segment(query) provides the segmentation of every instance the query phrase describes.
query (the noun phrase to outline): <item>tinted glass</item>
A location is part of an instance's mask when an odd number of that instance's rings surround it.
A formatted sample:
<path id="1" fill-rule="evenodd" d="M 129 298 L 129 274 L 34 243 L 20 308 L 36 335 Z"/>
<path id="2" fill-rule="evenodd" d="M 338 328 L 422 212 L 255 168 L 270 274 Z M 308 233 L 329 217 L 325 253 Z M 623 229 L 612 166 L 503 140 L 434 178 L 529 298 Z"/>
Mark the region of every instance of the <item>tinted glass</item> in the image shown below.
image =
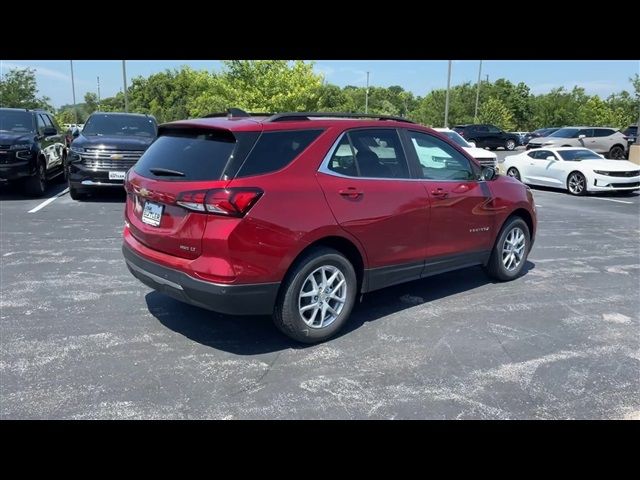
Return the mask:
<path id="1" fill-rule="evenodd" d="M 562 128 L 548 135 L 549 137 L 566 138 L 577 138 L 579 130 L 580 129 L 574 128 Z"/>
<path id="2" fill-rule="evenodd" d="M 0 131 L 19 133 L 23 132 L 25 133 L 34 131 L 33 117 L 30 113 L 23 111 L 0 110 Z"/>
<path id="3" fill-rule="evenodd" d="M 146 151 L 133 168 L 135 172 L 146 177 L 167 180 L 190 181 L 220 179 L 223 170 L 236 146 L 235 138 L 229 133 L 211 132 L 213 133 L 204 133 L 177 135 L 164 135 L 159 137 Z M 151 172 L 150 170 L 159 168 L 181 172 L 183 175 L 164 175 Z"/>
<path id="4" fill-rule="evenodd" d="M 273 172 L 281 169 L 288 165 L 310 145 L 322 132 L 322 130 L 297 130 L 290 131 L 266 132 L 261 135 L 253 149 L 240 169 L 237 176 L 243 177 Z"/>
<path id="5" fill-rule="evenodd" d="M 592 151 L 587 149 L 581 149 L 579 150 L 567 150 L 558 152 L 562 159 L 566 161 L 596 160 L 603 160 L 599 155 Z"/>
<path id="6" fill-rule="evenodd" d="M 443 132 L 439 132 L 447 137 L 455 143 L 462 147 L 467 148 L 471 147 L 472 146 L 463 139 L 459 134 L 453 131 L 445 131 Z"/>
<path id="7" fill-rule="evenodd" d="M 358 170 L 348 136 L 344 135 L 335 150 L 332 157 L 329 162 L 328 166 L 329 170 L 337 173 L 343 175 L 355 177 L 359 176 Z"/>
<path id="8" fill-rule="evenodd" d="M 487 128 L 488 132 L 493 133 L 497 133 L 501 130 L 496 127 L 491 125 L 488 125 Z"/>
<path id="9" fill-rule="evenodd" d="M 397 131 L 390 129 L 364 129 L 349 132 L 348 136 L 355 153 L 358 172 L 361 177 L 376 178 L 409 178 L 408 166 L 404 154 Z"/>
<path id="10" fill-rule="evenodd" d="M 612 135 L 615 131 L 611 129 L 607 129 L 597 128 L 599 129 L 594 129 L 594 137 L 606 137 Z"/>
<path id="11" fill-rule="evenodd" d="M 423 178 L 437 180 L 471 180 L 476 178 L 472 167 L 469 160 L 448 144 L 438 139 L 431 135 L 420 132 L 409 131 L 408 134 L 420 162 Z"/>
<path id="12" fill-rule="evenodd" d="M 157 128 L 155 122 L 152 118 L 130 115 L 122 115 L 94 114 L 89 117 L 82 131 L 83 135 L 88 136 L 98 135 L 119 136 L 130 136 L 155 137 Z"/>

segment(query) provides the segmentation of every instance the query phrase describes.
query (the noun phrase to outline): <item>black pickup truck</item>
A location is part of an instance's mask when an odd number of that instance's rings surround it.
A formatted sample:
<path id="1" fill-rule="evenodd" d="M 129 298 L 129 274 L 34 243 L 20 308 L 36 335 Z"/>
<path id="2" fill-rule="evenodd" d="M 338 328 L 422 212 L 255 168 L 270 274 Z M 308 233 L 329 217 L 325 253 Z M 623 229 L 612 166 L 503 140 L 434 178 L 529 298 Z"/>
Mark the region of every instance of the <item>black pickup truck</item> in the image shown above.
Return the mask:
<path id="1" fill-rule="evenodd" d="M 157 122 L 153 116 L 141 114 L 94 112 L 87 120 L 81 132 L 76 129 L 73 133 L 74 139 L 71 145 L 68 160 L 68 176 L 70 196 L 75 200 L 80 200 L 91 190 L 97 187 L 123 187 L 126 172 L 134 165 L 157 136 Z"/>
<path id="2" fill-rule="evenodd" d="M 0 184 L 21 183 L 26 193 L 32 196 L 41 196 L 45 193 L 47 182 L 54 179 L 65 180 L 65 174 L 64 165 L 67 154 L 67 148 L 64 136 L 53 116 L 47 112 L 40 110 L 5 108 L 0 108 Z"/>

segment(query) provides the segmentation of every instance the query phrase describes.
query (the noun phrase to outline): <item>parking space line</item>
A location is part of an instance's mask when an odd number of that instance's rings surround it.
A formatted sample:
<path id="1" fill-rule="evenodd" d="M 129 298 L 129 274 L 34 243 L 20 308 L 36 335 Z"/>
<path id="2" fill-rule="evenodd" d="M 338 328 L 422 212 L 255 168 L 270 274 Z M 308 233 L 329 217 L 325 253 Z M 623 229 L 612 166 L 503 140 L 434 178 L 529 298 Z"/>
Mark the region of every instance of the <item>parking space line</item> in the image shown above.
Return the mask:
<path id="1" fill-rule="evenodd" d="M 591 197 L 589 198 L 600 200 L 609 201 L 619 203 L 629 204 L 633 204 L 633 202 L 620 200 L 613 199 L 600 197 Z"/>
<path id="2" fill-rule="evenodd" d="M 59 197 L 67 193 L 68 193 L 69 189 L 68 187 L 56 195 L 46 200 L 32 209 L 27 212 L 30 213 L 35 213 L 48 205 L 54 201 Z"/>

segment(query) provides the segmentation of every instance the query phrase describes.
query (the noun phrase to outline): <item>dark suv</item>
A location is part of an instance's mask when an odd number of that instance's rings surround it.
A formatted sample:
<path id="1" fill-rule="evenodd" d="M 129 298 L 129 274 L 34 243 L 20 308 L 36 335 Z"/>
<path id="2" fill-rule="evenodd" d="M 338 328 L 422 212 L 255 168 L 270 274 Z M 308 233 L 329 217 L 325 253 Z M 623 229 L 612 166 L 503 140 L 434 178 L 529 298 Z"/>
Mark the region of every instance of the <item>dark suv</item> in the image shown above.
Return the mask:
<path id="1" fill-rule="evenodd" d="M 21 181 L 27 194 L 34 196 L 40 196 L 44 194 L 47 181 L 58 178 L 64 181 L 64 164 L 67 153 L 65 139 L 53 116 L 45 111 L 24 109 L 0 108 L 0 183 L 5 184 L 12 182 Z"/>
<path id="2" fill-rule="evenodd" d="M 287 113 L 258 117 L 235 110 L 229 117 L 186 120 L 160 125 L 158 138 L 127 174 L 123 255 L 132 274 L 148 286 L 184 302 L 228 314 L 271 314 L 280 330 L 298 341 L 312 343 L 330 338 L 345 324 L 357 299 L 366 292 L 460 268 L 483 264 L 491 277 L 504 282 L 522 275 L 536 230 L 536 212 L 530 188 L 508 176 L 497 176 L 491 167 L 482 168 L 463 148 L 435 131 L 402 118 L 331 113 Z"/>
<path id="3" fill-rule="evenodd" d="M 496 149 L 502 147 L 510 151 L 514 150 L 516 146 L 520 144 L 520 140 L 518 135 L 506 132 L 493 125 L 487 124 L 474 124 L 470 125 L 458 125 L 452 129 L 465 138 L 469 142 L 474 142 L 477 147 L 482 148 Z"/>
<path id="4" fill-rule="evenodd" d="M 74 139 L 70 148 L 68 171 L 70 195 L 72 199 L 82 199 L 89 190 L 96 187 L 122 187 L 127 170 L 133 166 L 157 136 L 157 124 L 154 117 L 141 114 L 95 112 L 88 118 L 82 131 L 77 130 L 73 131 Z"/>

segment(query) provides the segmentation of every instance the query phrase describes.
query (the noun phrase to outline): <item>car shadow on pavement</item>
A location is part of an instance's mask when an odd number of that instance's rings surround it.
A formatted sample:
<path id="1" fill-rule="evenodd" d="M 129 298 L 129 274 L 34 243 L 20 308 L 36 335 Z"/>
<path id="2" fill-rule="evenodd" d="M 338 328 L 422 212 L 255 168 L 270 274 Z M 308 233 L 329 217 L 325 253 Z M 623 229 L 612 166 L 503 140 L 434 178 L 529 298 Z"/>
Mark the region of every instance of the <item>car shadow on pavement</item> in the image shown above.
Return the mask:
<path id="1" fill-rule="evenodd" d="M 67 188 L 67 183 L 52 183 L 47 185 L 47 187 L 44 193 L 41 197 L 36 197 L 25 194 L 21 185 L 12 184 L 6 185 L 0 185 L 0 201 L 18 201 L 22 200 L 43 201 L 58 194 Z"/>
<path id="2" fill-rule="evenodd" d="M 124 188 L 116 188 L 109 187 L 105 188 L 99 188 L 91 191 L 79 202 L 88 203 L 124 203 L 126 200 L 126 193 Z"/>
<path id="3" fill-rule="evenodd" d="M 232 316 L 220 314 L 186 304 L 153 290 L 145 296 L 149 312 L 164 326 L 200 344 L 220 350 L 240 355 L 251 355 L 269 353 L 291 348 L 297 349 L 306 348 L 310 346 L 293 341 L 277 330 L 269 316 Z M 391 287 L 364 295 L 362 302 L 357 301 L 349 320 L 341 332 L 335 338 L 348 334 L 365 324 L 419 305 L 469 291 L 493 282 L 479 267 L 471 267 Z M 532 261 L 525 263 L 525 274 L 536 266 Z"/>
<path id="4" fill-rule="evenodd" d="M 595 197 L 626 198 L 631 198 L 635 197 L 640 196 L 640 192 L 636 190 L 637 191 L 622 191 L 600 192 L 589 192 L 585 197 Z M 535 185 L 531 185 L 531 188 L 535 191 L 543 191 L 555 193 L 565 193 L 569 197 L 575 197 L 572 195 L 565 189 L 565 190 L 562 189 Z"/>

